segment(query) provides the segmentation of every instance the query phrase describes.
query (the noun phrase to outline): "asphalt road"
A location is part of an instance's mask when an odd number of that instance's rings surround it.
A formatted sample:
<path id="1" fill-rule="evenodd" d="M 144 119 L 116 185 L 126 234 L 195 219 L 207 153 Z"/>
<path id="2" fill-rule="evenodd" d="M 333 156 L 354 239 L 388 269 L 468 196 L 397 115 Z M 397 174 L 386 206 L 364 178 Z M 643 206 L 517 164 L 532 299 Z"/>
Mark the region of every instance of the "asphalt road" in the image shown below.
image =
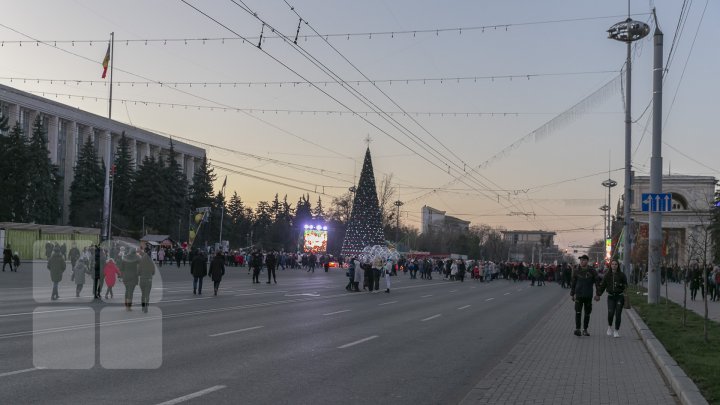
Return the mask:
<path id="1" fill-rule="evenodd" d="M 344 288 L 347 280 L 342 270 L 310 273 L 300 270 L 278 270 L 278 284 L 265 285 L 266 274 L 261 275 L 262 284 L 252 284 L 246 268 L 229 268 L 217 298 L 212 296 L 212 283 L 206 278 L 202 296 L 194 296 L 188 268 L 163 267 L 154 281 L 152 299 L 158 300 L 146 315 L 139 309 L 139 290 L 131 313 L 122 307 L 123 283 L 115 287 L 115 299 L 93 304 L 88 283 L 79 298 L 74 298 L 74 285 L 66 272 L 58 301 L 49 301 L 50 285 L 43 262 L 38 264 L 34 276 L 28 265 L 18 273 L 0 273 L 0 403 L 133 404 L 213 403 L 218 404 L 335 404 L 342 403 L 443 404 L 458 403 L 512 348 L 568 294 L 552 282 L 541 288 L 502 280 L 489 283 L 444 281 L 436 276 L 432 281 L 393 276 L 391 293 L 378 292 L 347 293 Z"/>

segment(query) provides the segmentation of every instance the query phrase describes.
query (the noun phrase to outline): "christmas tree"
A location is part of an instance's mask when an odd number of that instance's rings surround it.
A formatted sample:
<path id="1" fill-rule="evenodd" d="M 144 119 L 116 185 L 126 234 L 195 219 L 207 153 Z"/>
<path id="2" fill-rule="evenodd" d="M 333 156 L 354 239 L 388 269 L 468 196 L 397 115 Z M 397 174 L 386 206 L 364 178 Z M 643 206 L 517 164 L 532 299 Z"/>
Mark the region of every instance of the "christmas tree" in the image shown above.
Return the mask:
<path id="1" fill-rule="evenodd" d="M 349 255 L 356 255 L 362 252 L 366 246 L 385 245 L 376 187 L 369 146 L 365 155 L 363 167 L 354 199 L 353 206 L 342 247 L 341 252 L 342 256 Z"/>

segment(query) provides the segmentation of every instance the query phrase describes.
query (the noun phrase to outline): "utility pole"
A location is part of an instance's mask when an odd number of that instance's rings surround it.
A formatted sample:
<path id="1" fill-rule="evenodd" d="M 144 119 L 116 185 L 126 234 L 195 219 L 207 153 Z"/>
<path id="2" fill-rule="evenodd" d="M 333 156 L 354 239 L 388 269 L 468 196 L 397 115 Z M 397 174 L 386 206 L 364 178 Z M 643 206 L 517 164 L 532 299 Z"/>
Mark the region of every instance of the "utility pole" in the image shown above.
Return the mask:
<path id="1" fill-rule="evenodd" d="M 394 204 L 397 208 L 396 219 L 396 239 L 395 237 L 396 244 L 396 248 L 398 244 L 399 246 L 399 229 L 400 211 L 400 207 L 404 204 L 402 201 L 398 200 L 394 202 Z"/>
<path id="2" fill-rule="evenodd" d="M 657 17 L 654 8 L 653 13 L 655 21 L 654 44 L 653 91 L 653 115 L 652 148 L 650 178 L 650 194 L 662 194 L 662 157 L 661 153 L 662 137 L 662 91 L 663 69 L 663 34 L 659 28 Z M 648 261 L 648 304 L 659 304 L 661 284 L 661 271 L 660 267 L 662 242 L 662 211 L 652 209 L 649 213 L 649 238 Z"/>

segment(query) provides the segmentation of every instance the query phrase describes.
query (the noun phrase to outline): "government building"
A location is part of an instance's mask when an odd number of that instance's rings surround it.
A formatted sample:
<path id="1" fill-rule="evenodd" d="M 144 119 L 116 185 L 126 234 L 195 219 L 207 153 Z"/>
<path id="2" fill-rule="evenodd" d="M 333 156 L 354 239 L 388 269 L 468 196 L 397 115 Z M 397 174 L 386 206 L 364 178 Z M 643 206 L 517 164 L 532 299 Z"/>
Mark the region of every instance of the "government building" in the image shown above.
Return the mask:
<path id="1" fill-rule="evenodd" d="M 88 138 L 93 141 L 98 154 L 104 161 L 113 160 L 120 136 L 124 132 L 128 140 L 137 167 L 145 157 L 153 156 L 157 158 L 166 154 L 169 148 L 170 138 L 63 104 L 0 84 L 0 114 L 9 117 L 8 125 L 12 129 L 18 121 L 25 135 L 30 136 L 34 120 L 39 116 L 47 131 L 48 147 L 52 163 L 58 165 L 62 176 L 61 198 L 63 202 L 61 220 L 61 224 L 67 224 L 69 215 L 70 188 L 74 177 L 74 169 L 80 150 Z M 185 175 L 191 180 L 196 167 L 199 166 L 205 154 L 205 149 L 173 140 L 174 148 Z"/>

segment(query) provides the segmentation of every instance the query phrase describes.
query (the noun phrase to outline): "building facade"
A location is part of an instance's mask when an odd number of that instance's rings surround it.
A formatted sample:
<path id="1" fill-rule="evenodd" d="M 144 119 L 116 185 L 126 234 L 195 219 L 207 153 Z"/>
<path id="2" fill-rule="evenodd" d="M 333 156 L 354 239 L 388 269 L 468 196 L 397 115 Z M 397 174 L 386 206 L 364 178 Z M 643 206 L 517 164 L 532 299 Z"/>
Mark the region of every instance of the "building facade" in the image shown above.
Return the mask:
<path id="1" fill-rule="evenodd" d="M 663 260 L 666 265 L 687 265 L 690 260 L 711 261 L 709 232 L 707 228 L 710 223 L 711 217 L 710 209 L 714 205 L 716 187 L 718 180 L 712 176 L 668 175 L 663 175 L 663 193 L 672 193 L 672 211 L 662 213 L 663 243 L 662 252 Z M 632 195 L 631 216 L 635 225 L 635 241 L 633 257 L 641 263 L 647 262 L 647 249 L 649 226 L 649 218 L 648 213 L 642 211 L 642 193 L 649 193 L 650 185 L 650 176 L 635 176 L 632 187 Z M 622 200 L 619 205 L 618 217 L 622 219 Z"/>
<path id="2" fill-rule="evenodd" d="M 421 219 L 422 233 L 425 233 L 433 231 L 448 231 L 465 232 L 469 230 L 470 222 L 454 217 L 446 215 L 446 211 L 442 211 L 428 206 L 423 206 L 421 212 Z"/>
<path id="3" fill-rule="evenodd" d="M 557 259 L 558 248 L 554 242 L 555 232 L 536 230 L 508 230 L 506 231 L 501 231 L 504 240 L 509 246 L 509 259 L 514 261 L 533 262 L 544 262 Z"/>
<path id="4" fill-rule="evenodd" d="M 122 132 L 130 142 L 130 147 L 137 167 L 145 157 L 153 156 L 157 158 L 167 153 L 170 142 L 170 138 L 63 104 L 0 84 L 0 113 L 10 118 L 8 123 L 11 129 L 18 121 L 25 135 L 30 136 L 34 120 L 39 116 L 47 131 L 48 147 L 52 163 L 58 165 L 62 176 L 61 198 L 63 202 L 61 224 L 67 224 L 69 215 L 70 186 L 74 177 L 74 169 L 80 150 L 88 138 L 92 140 L 99 155 L 105 162 L 113 160 Z M 176 157 L 186 177 L 191 181 L 195 168 L 199 166 L 205 154 L 205 149 L 173 140 Z M 111 165 L 105 165 L 109 171 Z"/>

